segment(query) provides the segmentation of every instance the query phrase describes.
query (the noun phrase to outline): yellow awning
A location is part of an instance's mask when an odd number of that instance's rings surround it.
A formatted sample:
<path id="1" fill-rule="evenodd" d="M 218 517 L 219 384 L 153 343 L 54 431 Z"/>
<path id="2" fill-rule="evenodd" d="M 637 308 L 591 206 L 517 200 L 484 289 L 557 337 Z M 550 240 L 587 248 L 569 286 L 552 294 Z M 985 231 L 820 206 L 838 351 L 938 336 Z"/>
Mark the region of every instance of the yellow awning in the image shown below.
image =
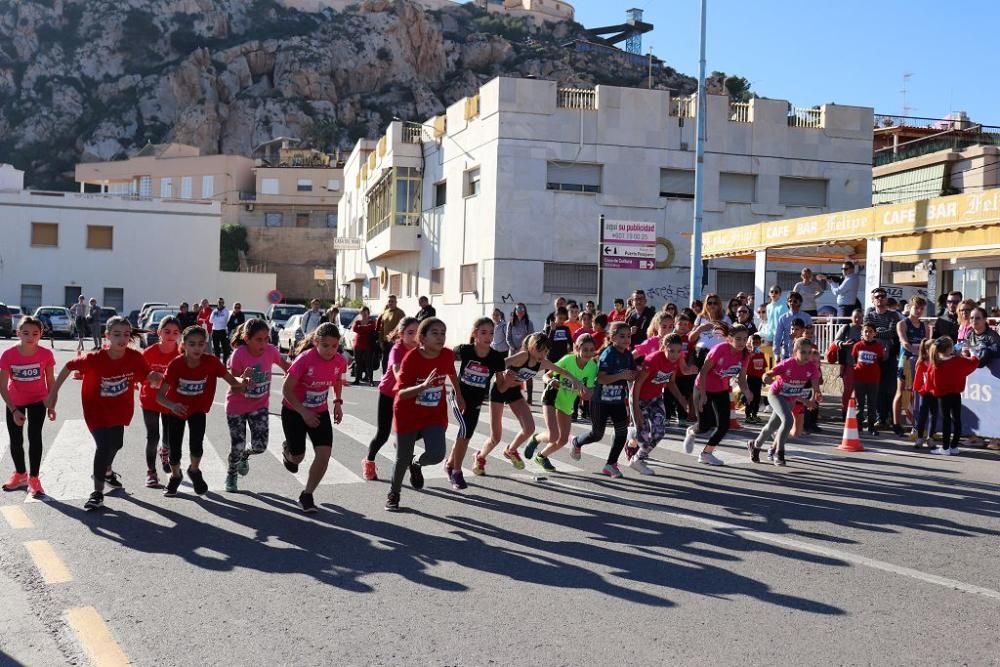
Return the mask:
<path id="1" fill-rule="evenodd" d="M 970 229 L 928 232 L 909 236 L 885 238 L 883 242 L 882 253 L 883 258 L 895 262 L 916 262 L 929 259 L 942 260 L 955 258 L 986 257 L 1000 256 L 1000 224 Z"/>

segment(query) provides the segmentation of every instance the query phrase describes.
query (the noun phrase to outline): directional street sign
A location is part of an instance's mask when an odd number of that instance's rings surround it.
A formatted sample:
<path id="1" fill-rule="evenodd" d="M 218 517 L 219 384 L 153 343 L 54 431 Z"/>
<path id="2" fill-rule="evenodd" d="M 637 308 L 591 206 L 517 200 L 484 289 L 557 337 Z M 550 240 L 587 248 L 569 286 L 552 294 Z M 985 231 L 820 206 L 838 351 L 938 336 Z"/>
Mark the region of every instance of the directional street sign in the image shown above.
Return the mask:
<path id="1" fill-rule="evenodd" d="M 604 243 L 601 247 L 602 265 L 605 268 L 652 270 L 656 267 L 656 245 L 651 245 Z"/>
<path id="2" fill-rule="evenodd" d="M 628 269 L 651 270 L 655 268 L 655 260 L 645 259 L 641 259 L 633 257 L 626 257 L 604 256 L 602 259 L 604 268 L 609 269 Z"/>

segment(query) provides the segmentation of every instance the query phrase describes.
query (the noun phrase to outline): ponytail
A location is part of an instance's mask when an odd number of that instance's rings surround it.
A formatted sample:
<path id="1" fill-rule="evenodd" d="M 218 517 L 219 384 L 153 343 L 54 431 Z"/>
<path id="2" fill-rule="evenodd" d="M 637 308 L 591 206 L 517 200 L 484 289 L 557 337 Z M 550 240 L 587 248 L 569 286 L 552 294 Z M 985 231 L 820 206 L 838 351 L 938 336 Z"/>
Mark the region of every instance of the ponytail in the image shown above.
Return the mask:
<path id="1" fill-rule="evenodd" d="M 390 343 L 394 343 L 402 337 L 402 334 L 405 329 L 414 324 L 419 324 L 420 321 L 414 317 L 404 317 L 386 339 Z"/>
<path id="2" fill-rule="evenodd" d="M 250 338 L 263 331 L 269 331 L 269 327 L 265 321 L 258 318 L 252 318 L 247 320 L 236 328 L 231 336 L 230 343 L 233 350 L 245 344 Z"/>
<path id="3" fill-rule="evenodd" d="M 951 338 L 947 336 L 943 336 L 935 340 L 934 340 L 930 347 L 930 364 L 933 366 L 937 366 L 943 356 L 954 349 L 954 344 Z"/>
<path id="4" fill-rule="evenodd" d="M 341 336 L 339 329 L 336 325 L 330 322 L 325 322 L 316 327 L 311 333 L 306 336 L 291 356 L 297 356 L 314 347 L 316 339 L 330 337 L 340 340 Z"/>

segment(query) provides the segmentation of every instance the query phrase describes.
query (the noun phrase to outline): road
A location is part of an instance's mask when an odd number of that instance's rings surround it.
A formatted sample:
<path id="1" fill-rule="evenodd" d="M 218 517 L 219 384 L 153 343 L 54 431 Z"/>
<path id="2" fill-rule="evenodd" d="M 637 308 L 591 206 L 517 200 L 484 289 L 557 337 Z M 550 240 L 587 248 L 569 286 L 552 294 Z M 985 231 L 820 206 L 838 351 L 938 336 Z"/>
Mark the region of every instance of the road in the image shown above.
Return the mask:
<path id="1" fill-rule="evenodd" d="M 67 382 L 57 421 L 46 425 L 42 476 L 49 498 L 27 502 L 22 492 L 0 494 L 0 664 L 23 665 L 385 665 L 836 665 L 997 664 L 1000 653 L 1000 462 L 996 453 L 969 449 L 962 456 L 940 459 L 884 437 L 862 454 L 840 453 L 836 428 L 790 447 L 787 468 L 750 464 L 742 447 L 749 431 L 734 432 L 723 445 L 724 468 L 704 467 L 682 452 L 678 430 L 656 451 L 656 477 L 641 477 L 625 467 L 626 479 L 614 481 L 598 475 L 610 439 L 586 449 L 582 462 L 556 455 L 558 473 L 545 475 L 531 464 L 520 473 L 498 458 L 463 492 L 453 492 L 435 470 L 421 493 L 404 486 L 402 513 L 383 511 L 387 482 L 362 482 L 359 467 L 374 422 L 376 394 L 369 387 L 345 389 L 345 421 L 337 430 L 330 476 L 315 495 L 321 512 L 306 517 L 294 505 L 305 477 L 290 475 L 280 464 L 281 429 L 272 422 L 269 452 L 256 457 L 237 494 L 222 491 L 228 444 L 221 388 L 209 420 L 204 464 L 210 493 L 198 499 L 186 483 L 177 499 L 144 487 L 142 420 L 130 426 L 117 465 L 127 490 L 107 495 L 104 511 L 84 513 L 93 448 L 79 408 L 79 382 Z M 0 471 L 6 477 L 11 468 L 6 430 L 0 434 Z M 383 481 L 391 472 L 391 444 L 378 465 Z M 71 357 L 72 343 L 59 342 L 58 364 Z M 512 437 L 514 422 L 504 420 L 505 437 Z M 275 382 L 272 409 L 280 406 Z"/>

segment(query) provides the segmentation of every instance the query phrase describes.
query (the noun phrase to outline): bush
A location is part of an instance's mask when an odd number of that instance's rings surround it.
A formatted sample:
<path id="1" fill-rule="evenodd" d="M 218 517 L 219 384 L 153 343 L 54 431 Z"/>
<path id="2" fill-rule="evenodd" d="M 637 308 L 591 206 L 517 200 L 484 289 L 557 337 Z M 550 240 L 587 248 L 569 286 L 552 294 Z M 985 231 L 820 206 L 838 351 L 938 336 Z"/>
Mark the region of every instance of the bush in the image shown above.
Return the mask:
<path id="1" fill-rule="evenodd" d="M 240 266 L 239 254 L 242 250 L 245 254 L 249 249 L 249 244 L 247 240 L 247 230 L 242 225 L 222 225 L 220 240 L 220 269 L 224 271 L 238 271 Z"/>

